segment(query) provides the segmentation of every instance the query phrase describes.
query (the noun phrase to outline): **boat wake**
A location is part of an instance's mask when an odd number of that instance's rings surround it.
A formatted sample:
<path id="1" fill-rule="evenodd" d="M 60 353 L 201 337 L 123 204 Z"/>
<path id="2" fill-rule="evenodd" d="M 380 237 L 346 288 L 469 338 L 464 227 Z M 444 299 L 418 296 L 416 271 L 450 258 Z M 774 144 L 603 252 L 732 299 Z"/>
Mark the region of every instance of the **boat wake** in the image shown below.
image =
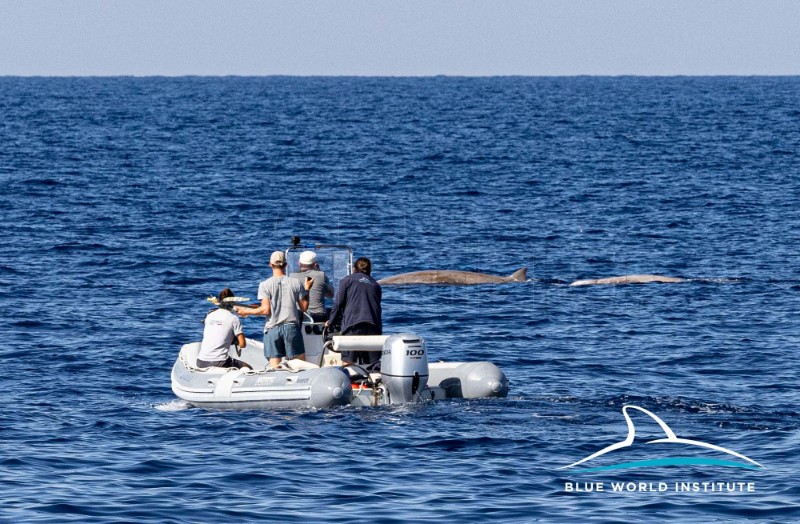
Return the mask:
<path id="1" fill-rule="evenodd" d="M 172 412 L 185 410 L 191 408 L 190 404 L 182 400 L 177 400 L 177 399 L 169 402 L 157 404 L 154 405 L 155 409 L 166 412 Z"/>

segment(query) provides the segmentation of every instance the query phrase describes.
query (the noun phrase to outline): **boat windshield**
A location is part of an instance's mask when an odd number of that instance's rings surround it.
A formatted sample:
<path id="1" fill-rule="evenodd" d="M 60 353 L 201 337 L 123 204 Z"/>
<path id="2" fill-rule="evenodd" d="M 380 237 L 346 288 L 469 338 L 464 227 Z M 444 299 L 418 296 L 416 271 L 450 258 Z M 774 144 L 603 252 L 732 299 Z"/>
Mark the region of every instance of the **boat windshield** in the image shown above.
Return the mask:
<path id="1" fill-rule="evenodd" d="M 301 253 L 308 250 L 316 252 L 317 257 L 317 261 L 321 270 L 326 274 L 333 285 L 335 290 L 338 290 L 340 280 L 346 276 L 352 273 L 352 250 L 349 246 L 339 245 L 312 244 L 292 247 L 286 250 L 287 264 L 287 272 L 291 274 L 299 271 L 299 258 Z"/>

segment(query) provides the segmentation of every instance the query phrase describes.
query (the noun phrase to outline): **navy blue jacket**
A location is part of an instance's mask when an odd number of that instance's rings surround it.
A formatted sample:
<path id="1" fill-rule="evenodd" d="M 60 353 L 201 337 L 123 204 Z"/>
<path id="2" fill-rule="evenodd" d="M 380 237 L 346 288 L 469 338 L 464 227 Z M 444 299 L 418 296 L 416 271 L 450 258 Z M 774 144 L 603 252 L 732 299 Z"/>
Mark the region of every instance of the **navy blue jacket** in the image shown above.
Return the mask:
<path id="1" fill-rule="evenodd" d="M 381 305 L 382 291 L 380 285 L 370 276 L 363 273 L 357 272 L 345 277 L 340 281 L 338 293 L 336 294 L 330 316 L 330 325 L 336 325 L 341 322 L 343 335 L 355 325 L 362 323 L 370 323 L 382 330 L 382 314 Z"/>

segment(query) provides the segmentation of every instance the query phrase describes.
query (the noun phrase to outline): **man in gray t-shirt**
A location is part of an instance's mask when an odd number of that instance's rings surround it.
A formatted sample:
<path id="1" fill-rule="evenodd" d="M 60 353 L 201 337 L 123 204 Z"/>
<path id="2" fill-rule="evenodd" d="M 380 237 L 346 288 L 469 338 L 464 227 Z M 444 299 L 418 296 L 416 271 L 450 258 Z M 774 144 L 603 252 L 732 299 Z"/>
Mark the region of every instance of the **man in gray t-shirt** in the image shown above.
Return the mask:
<path id="1" fill-rule="evenodd" d="M 258 291 L 258 300 L 268 299 L 271 311 L 265 323 L 264 332 L 279 325 L 289 323 L 302 324 L 302 311 L 297 303 L 298 299 L 304 298 L 307 302 L 308 292 L 304 289 L 299 280 L 285 276 L 273 276 L 260 283 Z"/>
<path id="2" fill-rule="evenodd" d="M 258 298 L 261 299 L 261 304 L 254 308 L 236 308 L 237 313 L 244 317 L 254 315 L 267 315 L 267 319 L 264 330 L 264 351 L 272 369 L 278 367 L 282 358 L 305 360 L 305 351 L 300 326 L 302 319 L 301 314 L 308 309 L 308 290 L 312 287 L 314 280 L 309 277 L 301 284 L 298 280 L 287 276 L 285 272 L 286 264 L 285 254 L 281 251 L 274 251 L 270 259 L 273 276 L 259 284 Z"/>
<path id="3" fill-rule="evenodd" d="M 327 312 L 325 306 L 325 298 L 332 298 L 334 295 L 334 287 L 325 273 L 321 271 L 317 260 L 316 253 L 312 251 L 303 251 L 299 258 L 299 266 L 300 272 L 289 274 L 294 278 L 304 283 L 306 277 L 311 277 L 314 281 L 312 286 L 309 291 L 309 304 L 307 312 L 315 322 L 324 322 L 327 318 Z"/>

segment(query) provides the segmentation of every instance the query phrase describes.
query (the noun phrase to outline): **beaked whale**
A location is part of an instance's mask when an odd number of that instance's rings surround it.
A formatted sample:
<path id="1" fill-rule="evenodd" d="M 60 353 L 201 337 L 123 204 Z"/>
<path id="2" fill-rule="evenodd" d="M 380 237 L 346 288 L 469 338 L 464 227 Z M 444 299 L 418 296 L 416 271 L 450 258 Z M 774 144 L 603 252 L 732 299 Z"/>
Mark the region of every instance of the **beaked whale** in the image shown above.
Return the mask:
<path id="1" fill-rule="evenodd" d="M 475 272 L 451 270 L 428 270 L 405 273 L 383 278 L 377 282 L 381 285 L 429 285 L 433 284 L 458 285 L 496 284 L 514 282 L 526 282 L 527 267 L 523 267 L 507 277 Z"/>
<path id="2" fill-rule="evenodd" d="M 575 281 L 569 286 L 604 285 L 639 284 L 650 283 L 654 282 L 659 283 L 675 283 L 684 282 L 687 280 L 682 278 L 650 274 L 632 274 L 628 275 L 596 279 L 588 279 Z"/>

